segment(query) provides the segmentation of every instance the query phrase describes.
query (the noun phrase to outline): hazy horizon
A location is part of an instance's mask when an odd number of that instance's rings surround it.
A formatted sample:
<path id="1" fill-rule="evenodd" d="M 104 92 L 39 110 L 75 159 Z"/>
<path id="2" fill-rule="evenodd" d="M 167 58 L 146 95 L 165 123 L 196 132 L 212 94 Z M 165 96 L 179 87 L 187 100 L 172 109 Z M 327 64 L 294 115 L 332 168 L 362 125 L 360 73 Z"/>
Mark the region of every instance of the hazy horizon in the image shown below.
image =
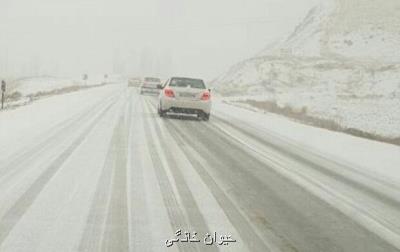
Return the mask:
<path id="1" fill-rule="evenodd" d="M 284 38 L 299 23 L 310 8 L 320 0 L 283 1 L 273 0 L 225 0 L 215 1 L 173 0 L 168 2 L 160 0 L 145 1 L 69 0 L 49 1 L 7 0 L 0 3 L 0 76 L 21 76 L 43 74 L 62 76 L 69 76 L 84 73 L 113 73 L 133 75 L 155 75 L 166 76 L 172 74 L 202 77 L 208 80 L 216 77 L 237 61 L 253 56 L 267 45 Z"/>

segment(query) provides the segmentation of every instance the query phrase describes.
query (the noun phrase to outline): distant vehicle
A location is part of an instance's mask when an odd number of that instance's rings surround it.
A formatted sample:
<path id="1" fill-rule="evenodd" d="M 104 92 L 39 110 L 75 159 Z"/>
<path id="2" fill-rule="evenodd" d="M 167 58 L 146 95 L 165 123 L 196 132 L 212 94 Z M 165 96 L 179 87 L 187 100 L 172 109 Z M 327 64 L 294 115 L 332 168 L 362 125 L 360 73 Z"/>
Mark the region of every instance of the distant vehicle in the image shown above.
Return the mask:
<path id="1" fill-rule="evenodd" d="M 161 85 L 161 81 L 159 78 L 149 77 L 145 77 L 141 86 L 140 90 L 140 94 L 151 94 L 158 95 L 159 93 L 159 91 L 158 86 Z"/>
<path id="2" fill-rule="evenodd" d="M 141 79 L 139 78 L 129 78 L 128 82 L 128 86 L 131 87 L 140 87 L 142 83 Z"/>
<path id="3" fill-rule="evenodd" d="M 211 91 L 206 86 L 203 80 L 199 79 L 174 77 L 166 81 L 165 85 L 159 85 L 158 88 L 162 90 L 159 95 L 158 110 L 159 117 L 164 117 L 169 112 L 182 114 L 195 114 L 199 118 L 208 121 L 210 117 L 211 107 Z"/>

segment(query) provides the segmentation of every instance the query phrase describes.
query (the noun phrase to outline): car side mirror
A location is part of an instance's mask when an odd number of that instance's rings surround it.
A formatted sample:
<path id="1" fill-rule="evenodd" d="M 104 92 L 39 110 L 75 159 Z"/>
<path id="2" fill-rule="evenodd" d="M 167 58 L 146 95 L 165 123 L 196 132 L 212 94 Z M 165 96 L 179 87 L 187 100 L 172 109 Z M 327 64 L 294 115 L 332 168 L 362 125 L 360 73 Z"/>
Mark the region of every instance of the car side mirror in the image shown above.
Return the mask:
<path id="1" fill-rule="evenodd" d="M 159 89 L 163 89 L 162 85 L 160 84 L 158 84 L 157 87 Z"/>

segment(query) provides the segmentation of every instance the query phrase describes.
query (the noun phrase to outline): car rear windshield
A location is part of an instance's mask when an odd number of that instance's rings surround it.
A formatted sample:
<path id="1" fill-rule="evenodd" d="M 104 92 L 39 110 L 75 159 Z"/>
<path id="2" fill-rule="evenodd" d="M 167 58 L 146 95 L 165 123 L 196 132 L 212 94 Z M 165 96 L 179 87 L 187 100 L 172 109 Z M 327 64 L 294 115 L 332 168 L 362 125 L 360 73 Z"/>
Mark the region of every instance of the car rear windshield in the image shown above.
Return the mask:
<path id="1" fill-rule="evenodd" d="M 169 85 L 169 86 L 176 87 L 188 87 L 199 89 L 205 89 L 205 85 L 203 81 L 204 80 L 197 79 L 179 78 L 175 78 L 173 79 L 172 79 Z"/>
<path id="2" fill-rule="evenodd" d="M 145 80 L 147 82 L 161 82 L 159 78 L 146 77 Z"/>

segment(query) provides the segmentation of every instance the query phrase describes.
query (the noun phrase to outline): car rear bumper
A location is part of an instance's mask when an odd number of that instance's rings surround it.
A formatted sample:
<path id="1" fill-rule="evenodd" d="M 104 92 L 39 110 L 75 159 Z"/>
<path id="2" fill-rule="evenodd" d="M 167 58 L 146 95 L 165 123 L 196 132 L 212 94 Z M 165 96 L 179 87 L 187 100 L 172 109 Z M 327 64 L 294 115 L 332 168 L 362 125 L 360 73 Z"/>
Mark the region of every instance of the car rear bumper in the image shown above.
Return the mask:
<path id="1" fill-rule="evenodd" d="M 159 89 L 155 88 L 153 88 L 141 87 L 140 90 L 141 93 L 147 93 L 156 94 L 158 95 L 160 91 Z"/>
<path id="2" fill-rule="evenodd" d="M 202 113 L 210 114 L 211 108 L 211 101 L 197 101 L 185 100 L 167 99 L 163 99 L 161 102 L 162 110 L 167 111 L 179 113 L 196 114 L 199 112 L 204 112 Z"/>

